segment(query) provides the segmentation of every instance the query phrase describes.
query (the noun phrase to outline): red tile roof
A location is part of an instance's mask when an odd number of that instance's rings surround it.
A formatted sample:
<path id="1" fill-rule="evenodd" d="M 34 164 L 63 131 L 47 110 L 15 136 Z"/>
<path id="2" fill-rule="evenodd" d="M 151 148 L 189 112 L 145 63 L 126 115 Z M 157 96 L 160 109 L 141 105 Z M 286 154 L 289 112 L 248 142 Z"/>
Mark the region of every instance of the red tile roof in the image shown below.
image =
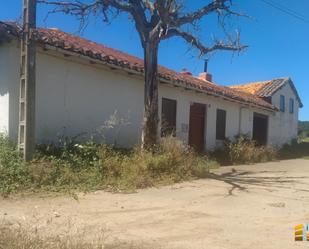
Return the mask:
<path id="1" fill-rule="evenodd" d="M 295 94 L 298 101 L 299 101 L 300 107 L 304 107 L 298 93 L 291 79 L 289 78 L 277 78 L 279 79 L 268 80 L 270 81 L 256 82 L 239 85 L 229 86 L 233 89 L 238 90 L 252 94 L 253 94 L 261 98 L 267 98 L 272 96 L 280 89 L 287 84 L 291 84 L 290 85 Z"/>
<path id="2" fill-rule="evenodd" d="M 34 36 L 37 42 L 44 45 L 48 45 L 85 56 L 94 59 L 99 60 L 110 65 L 114 65 L 126 69 L 141 73 L 144 73 L 144 61 L 141 59 L 112 48 L 109 48 L 105 46 L 59 30 L 57 29 L 49 29 L 39 28 L 34 32 Z M 273 105 L 255 95 L 223 86 L 220 86 L 197 78 L 190 75 L 179 73 L 161 66 L 159 68 L 159 77 L 161 81 L 164 80 L 172 84 L 180 86 L 210 95 L 224 98 L 227 100 L 232 100 L 259 107 L 271 110 L 278 110 Z M 21 30 L 19 26 L 13 23 L 7 23 L 0 22 L 0 43 L 1 41 L 1 37 L 5 37 L 5 34 L 10 34 L 14 36 L 19 36 Z"/>
<path id="3" fill-rule="evenodd" d="M 264 81 L 262 82 L 257 82 L 241 84 L 242 85 L 236 85 L 230 86 L 230 88 L 238 90 L 252 94 L 256 95 L 260 90 L 271 83 L 271 81 Z"/>

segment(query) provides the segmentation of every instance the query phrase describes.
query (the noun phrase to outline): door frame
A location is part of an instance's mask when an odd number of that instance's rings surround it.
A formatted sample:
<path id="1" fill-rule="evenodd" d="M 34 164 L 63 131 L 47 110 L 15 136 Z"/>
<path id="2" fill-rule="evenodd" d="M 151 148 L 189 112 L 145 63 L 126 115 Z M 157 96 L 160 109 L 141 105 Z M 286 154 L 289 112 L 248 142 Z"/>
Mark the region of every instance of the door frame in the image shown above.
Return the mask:
<path id="1" fill-rule="evenodd" d="M 263 114 L 255 112 L 253 112 L 253 120 L 252 135 L 252 140 L 254 140 L 254 121 L 255 117 L 262 118 L 266 120 L 266 135 L 265 144 L 263 145 L 268 145 L 269 139 L 269 122 L 270 120 L 268 115 Z"/>
<path id="2" fill-rule="evenodd" d="M 190 145 L 191 137 L 191 128 L 192 130 L 191 121 L 191 110 L 192 106 L 196 105 L 204 108 L 203 119 L 203 132 L 202 130 L 203 138 L 203 144 L 201 152 L 203 152 L 205 151 L 207 147 L 206 145 L 207 127 L 207 123 L 208 105 L 203 103 L 194 102 L 190 102 L 189 117 L 189 124 L 188 141 L 188 145 Z"/>

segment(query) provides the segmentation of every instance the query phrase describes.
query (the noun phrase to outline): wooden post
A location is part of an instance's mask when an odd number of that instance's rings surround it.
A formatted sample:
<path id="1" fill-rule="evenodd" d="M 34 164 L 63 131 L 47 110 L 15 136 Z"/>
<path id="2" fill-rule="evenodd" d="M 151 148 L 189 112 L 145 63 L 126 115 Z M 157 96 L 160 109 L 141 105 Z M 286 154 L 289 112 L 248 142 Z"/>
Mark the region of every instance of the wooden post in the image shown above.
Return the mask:
<path id="1" fill-rule="evenodd" d="M 28 161 L 32 160 L 35 149 L 35 91 L 36 69 L 35 71 L 36 63 L 36 49 L 35 42 L 32 38 L 33 31 L 36 27 L 36 0 L 23 0 L 23 29 L 21 43 L 20 89 L 19 106 L 19 125 L 18 146 L 23 155 L 24 160 Z"/>

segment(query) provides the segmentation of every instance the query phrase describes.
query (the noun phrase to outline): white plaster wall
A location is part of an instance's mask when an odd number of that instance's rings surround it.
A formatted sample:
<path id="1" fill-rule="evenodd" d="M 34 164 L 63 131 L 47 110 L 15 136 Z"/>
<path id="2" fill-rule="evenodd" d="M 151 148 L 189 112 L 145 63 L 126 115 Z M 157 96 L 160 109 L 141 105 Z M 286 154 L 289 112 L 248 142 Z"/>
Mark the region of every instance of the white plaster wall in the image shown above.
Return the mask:
<path id="1" fill-rule="evenodd" d="M 77 59 L 73 57 L 65 57 L 58 53 L 49 51 L 48 53 L 40 51 L 37 57 L 37 90 L 36 109 L 37 113 L 36 126 L 37 143 L 57 142 L 62 137 L 72 137 L 77 136 L 81 139 L 92 135 L 96 138 L 111 143 L 115 143 L 120 146 L 133 146 L 139 142 L 141 133 L 143 105 L 143 78 L 132 76 L 117 70 L 113 71 L 102 66 L 90 64 L 87 60 Z M 200 93 L 160 83 L 159 90 L 159 111 L 161 115 L 161 102 L 163 97 L 177 100 L 177 137 L 188 143 L 190 104 L 194 102 L 207 105 L 207 117 L 205 138 L 207 150 L 212 150 L 221 145 L 221 142 L 216 140 L 216 110 L 219 108 L 227 111 L 227 121 L 226 134 L 231 140 L 240 133 L 252 136 L 253 120 L 253 112 L 258 110 L 244 108 L 239 104 L 226 101 Z M 9 120 L 10 136 L 17 141 L 18 122 L 19 60 L 19 51 L 16 44 L 8 47 L 10 62 L 6 69 L 8 73 L 0 75 L 8 75 L 10 98 Z M 105 122 L 117 111 L 117 117 L 124 120 L 125 124 L 116 126 L 113 130 L 106 128 L 101 132 Z"/>
<path id="2" fill-rule="evenodd" d="M 70 137 L 85 133 L 89 136 L 91 134 L 98 136 L 97 131 L 110 117 L 117 110 L 118 117 L 127 119 L 128 124 L 115 129 L 107 130 L 103 134 L 107 142 L 123 146 L 132 146 L 139 143 L 141 134 L 143 103 L 143 78 L 134 77 L 120 71 L 113 71 L 100 66 L 94 66 L 87 62 L 77 63 L 75 59 L 48 55 L 39 53 L 37 65 L 38 70 L 37 91 L 37 134 L 38 142 L 56 141 L 57 137 L 66 136 Z M 188 143 L 190 104 L 194 102 L 207 105 L 207 119 L 205 130 L 206 149 L 212 150 L 221 145 L 220 141 L 216 141 L 216 110 L 219 108 L 227 111 L 227 119 L 226 134 L 231 140 L 240 133 L 240 104 L 229 102 L 202 94 L 165 84 L 159 84 L 159 111 L 160 115 L 162 98 L 177 99 L 177 137 Z M 253 110 L 243 109 L 241 128 L 247 133 L 252 134 L 252 124 Z"/>
<path id="3" fill-rule="evenodd" d="M 222 109 L 227 111 L 226 137 L 232 140 L 239 134 L 247 134 L 252 136 L 253 120 L 253 109 L 249 109 L 242 107 L 242 115 L 241 120 L 239 115 L 240 113 L 241 105 L 236 103 L 226 101 L 203 94 L 174 87 L 167 85 L 160 85 L 160 93 L 159 95 L 161 103 L 163 97 L 177 100 L 176 131 L 177 137 L 181 138 L 184 142 L 188 143 L 188 135 L 190 108 L 190 104 L 194 102 L 204 104 L 207 106 L 207 112 L 205 132 L 205 148 L 208 150 L 213 150 L 221 146 L 222 146 L 222 141 L 216 141 L 216 121 L 217 109 Z"/>
<path id="4" fill-rule="evenodd" d="M 142 119 L 143 94 L 142 81 L 115 71 L 105 70 L 87 62 L 83 64 L 71 61 L 75 58 L 56 57 L 39 52 L 37 58 L 36 113 L 36 137 L 37 143 L 57 142 L 60 138 L 77 136 L 81 139 L 92 136 L 110 143 L 116 143 L 120 146 L 126 146 L 133 145 L 139 142 Z M 19 108 L 18 104 L 19 90 L 19 47 L 17 42 L 0 45 L 0 94 L 1 107 L 0 111 L 1 123 L 7 123 L 10 138 L 17 143 L 18 131 L 18 122 Z M 116 111 L 116 120 L 115 124 L 105 124 Z M 3 106 L 2 102 L 7 102 L 7 96 L 10 96 L 8 114 L 4 113 L 3 109 L 7 110 L 8 105 Z M 126 123 L 119 126 L 119 122 Z M 115 127 L 110 129 L 111 125 Z"/>
<path id="5" fill-rule="evenodd" d="M 2 133 L 6 133 L 8 132 L 9 124 L 9 95 L 8 93 L 4 95 L 0 95 L 0 132 Z"/>
<path id="6" fill-rule="evenodd" d="M 8 132 L 9 124 L 9 96 L 8 87 L 7 74 L 5 73 L 7 69 L 7 62 L 8 53 L 4 46 L 0 46 L 0 76 L 1 74 L 0 81 L 0 132 L 4 132 L 6 133 Z"/>
<path id="7" fill-rule="evenodd" d="M 5 43 L 0 45 L 0 130 L 7 132 L 12 140 L 17 141 L 17 133 L 18 107 L 19 81 L 18 79 L 19 75 L 19 51 L 17 48 L 17 42 L 12 42 L 10 43 Z"/>
<path id="8" fill-rule="evenodd" d="M 240 116 L 241 120 L 240 125 L 240 134 L 246 135 L 250 137 L 252 137 L 253 133 L 253 110 L 251 109 L 240 107 Z"/>
<path id="9" fill-rule="evenodd" d="M 139 142 L 142 119 L 143 95 L 143 82 L 118 71 L 105 70 L 101 67 L 97 67 L 88 63 L 83 64 L 40 53 L 38 57 L 37 66 L 37 136 L 38 142 L 44 142 L 54 141 L 61 137 L 66 137 L 79 136 L 79 138 L 93 136 L 101 141 L 104 140 L 109 143 L 113 143 L 123 147 L 131 146 Z M 111 116 L 117 112 L 116 120 L 111 120 Z M 112 124 L 107 125 L 106 121 L 117 121 Z M 123 120 L 121 126 L 119 123 L 121 118 Z"/>
<path id="10" fill-rule="evenodd" d="M 283 88 L 276 92 L 272 98 L 272 103 L 280 110 L 280 95 L 285 95 L 285 112 L 280 112 L 274 113 L 270 118 L 269 131 L 269 144 L 278 147 L 291 142 L 291 140 L 296 139 L 298 134 L 298 127 L 299 103 L 290 85 L 286 84 Z M 289 111 L 289 101 L 290 97 L 294 99 L 294 112 L 292 115 Z"/>

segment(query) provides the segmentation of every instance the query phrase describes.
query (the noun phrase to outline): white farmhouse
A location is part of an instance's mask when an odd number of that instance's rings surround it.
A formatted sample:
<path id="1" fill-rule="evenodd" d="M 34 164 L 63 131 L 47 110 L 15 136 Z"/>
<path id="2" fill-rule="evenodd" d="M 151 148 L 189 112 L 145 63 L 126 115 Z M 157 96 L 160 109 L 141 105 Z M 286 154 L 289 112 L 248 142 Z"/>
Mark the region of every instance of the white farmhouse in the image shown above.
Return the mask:
<path id="1" fill-rule="evenodd" d="M 34 34 L 37 42 L 36 131 L 36 143 L 58 142 L 59 137 L 74 137 L 79 135 L 94 136 L 99 139 L 103 128 L 104 138 L 108 143 L 115 143 L 119 146 L 129 147 L 139 143 L 141 131 L 143 111 L 143 60 L 127 54 L 55 29 L 39 29 Z M 221 145 L 225 138 L 232 138 L 240 134 L 247 134 L 261 144 L 280 146 L 297 137 L 298 115 L 302 103 L 291 79 L 285 78 L 262 82 L 230 87 L 219 86 L 212 82 L 211 75 L 205 72 L 196 77 L 187 72 L 178 73 L 160 66 L 159 73 L 159 96 L 161 124 L 161 134 L 164 135 L 168 132 L 174 132 L 177 137 L 199 150 L 212 150 Z M 20 49 L 19 44 L 20 29 L 16 24 L 0 22 L 0 129 L 7 132 L 12 140 L 17 141 L 18 134 Z M 108 123 L 111 117 L 121 119 Z M 113 130 L 106 126 L 116 126 Z"/>

